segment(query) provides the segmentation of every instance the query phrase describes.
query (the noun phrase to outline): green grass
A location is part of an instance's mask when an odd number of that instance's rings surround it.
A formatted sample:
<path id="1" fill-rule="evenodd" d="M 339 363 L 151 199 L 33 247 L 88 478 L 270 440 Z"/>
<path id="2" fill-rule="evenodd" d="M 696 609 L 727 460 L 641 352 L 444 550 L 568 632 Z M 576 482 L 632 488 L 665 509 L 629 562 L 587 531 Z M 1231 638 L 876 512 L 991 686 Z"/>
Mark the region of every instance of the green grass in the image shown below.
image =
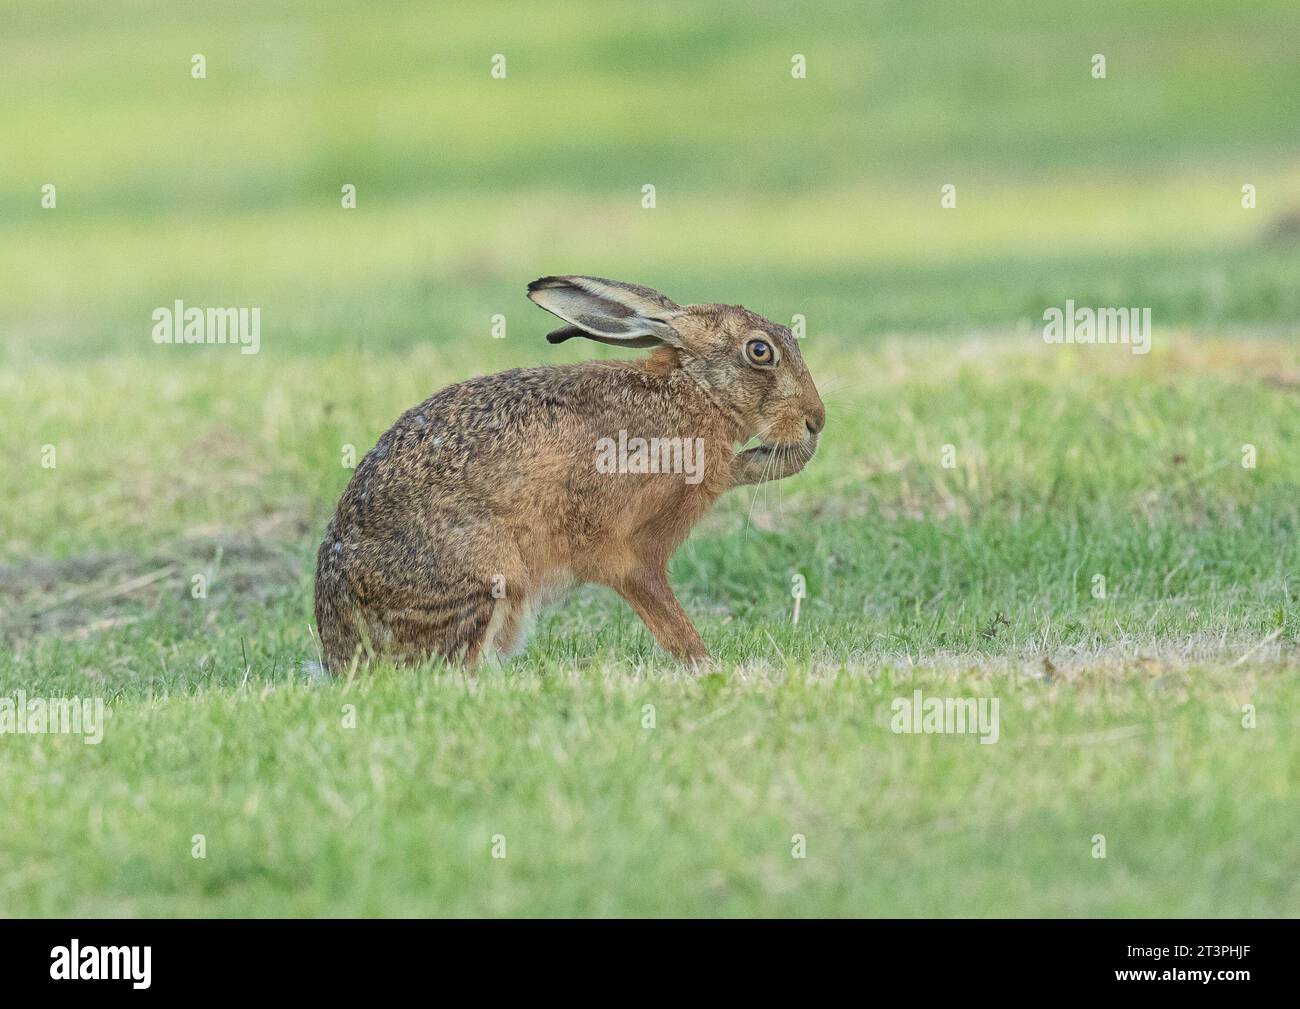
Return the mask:
<path id="1" fill-rule="evenodd" d="M 496 7 L 231 5 L 220 18 L 184 4 L 19 4 L 0 42 L 5 151 L 0 180 L 0 695 L 102 697 L 113 711 L 100 746 L 69 737 L 0 735 L 0 915 L 1295 915 L 1300 901 L 1294 806 L 1300 651 L 1300 251 L 1292 216 L 1300 206 L 1300 76 L 1292 5 L 1218 3 L 1005 4 L 973 14 L 867 7 L 589 4 Z M 615 353 L 542 340 L 549 323 L 521 295 L 536 275 L 599 273 L 652 284 L 681 301 L 739 301 L 780 321 L 806 314 L 805 356 L 829 406 L 826 438 L 815 461 L 794 480 L 726 497 L 673 559 L 672 579 L 718 662 L 701 678 L 671 664 L 612 593 L 586 587 L 543 617 L 522 657 L 472 679 L 436 665 L 323 684 L 308 676 L 314 547 L 345 483 L 344 446 L 364 452 L 402 410 L 451 381 L 508 367 Z M 149 312 L 173 302 L 262 307 L 262 353 L 152 345 Z M 1065 302 L 1152 308 L 1153 352 L 1044 345 L 1042 311 Z M 892 733 L 891 702 L 919 688 L 928 696 L 999 698 L 1000 739 Z M 1109 55 L 1105 82 L 1087 76 L 1092 52 Z M 189 78 L 190 53 L 208 55 L 209 79 Z M 809 56 L 808 80 L 788 76 L 793 52 Z M 508 54 L 509 78 L 487 76 L 494 52 Z M 342 183 L 358 185 L 358 209 L 338 207 Z M 43 183 L 58 184 L 58 209 L 39 208 Z M 958 209 L 938 207 L 945 182 L 958 185 Z M 1242 184 L 1258 186 L 1258 209 L 1241 208 Z M 639 206 L 644 183 L 659 187 L 656 210 Z M 793 576 L 808 584 L 793 624 Z"/>
<path id="2" fill-rule="evenodd" d="M 810 677 L 803 668 L 713 676 L 697 682 L 655 673 L 575 671 L 537 662 L 526 674 L 486 675 L 471 683 L 447 675 L 386 675 L 352 687 L 313 688 L 267 677 L 133 703 L 114 713 L 108 741 L 97 748 L 66 739 L 40 744 L 46 761 L 9 791 L 6 818 L 42 827 L 8 842 L 24 872 L 5 886 L 11 909 L 47 914 L 874 914 L 919 915 L 1284 914 L 1299 897 L 1286 780 L 1298 770 L 1283 713 L 1298 702 L 1294 679 L 1192 665 L 1156 678 L 1093 675 L 1048 684 L 962 674 L 932 682 L 899 666 Z M 989 747 L 969 737 L 892 735 L 888 727 L 890 698 L 910 694 L 919 681 L 929 690 L 1000 696 L 1003 738 Z M 1249 690 L 1261 713 L 1257 729 L 1241 729 L 1238 697 Z M 207 858 L 190 857 L 195 834 L 206 837 Z M 1106 835 L 1106 859 L 1091 857 L 1096 833 Z M 806 860 L 790 856 L 797 833 L 806 839 Z M 356 729 L 342 727 L 348 704 L 356 708 Z M 505 838 L 505 858 L 491 857 L 496 836 Z"/>

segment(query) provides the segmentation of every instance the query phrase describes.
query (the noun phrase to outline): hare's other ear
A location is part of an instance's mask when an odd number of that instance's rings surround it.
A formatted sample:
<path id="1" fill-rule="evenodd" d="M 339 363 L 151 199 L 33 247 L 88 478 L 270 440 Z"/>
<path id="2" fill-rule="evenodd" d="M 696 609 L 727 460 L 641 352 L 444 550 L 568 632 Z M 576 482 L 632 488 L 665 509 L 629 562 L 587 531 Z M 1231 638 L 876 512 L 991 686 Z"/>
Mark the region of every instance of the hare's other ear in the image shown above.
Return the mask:
<path id="1" fill-rule="evenodd" d="M 528 286 L 528 297 L 536 304 L 565 321 L 568 325 L 549 334 L 547 338 L 551 343 L 559 343 L 572 337 L 579 336 L 608 344 L 627 347 L 682 346 L 680 337 L 670 324 L 671 317 L 681 311 L 680 306 L 652 289 L 638 285 L 585 276 L 542 277 Z"/>

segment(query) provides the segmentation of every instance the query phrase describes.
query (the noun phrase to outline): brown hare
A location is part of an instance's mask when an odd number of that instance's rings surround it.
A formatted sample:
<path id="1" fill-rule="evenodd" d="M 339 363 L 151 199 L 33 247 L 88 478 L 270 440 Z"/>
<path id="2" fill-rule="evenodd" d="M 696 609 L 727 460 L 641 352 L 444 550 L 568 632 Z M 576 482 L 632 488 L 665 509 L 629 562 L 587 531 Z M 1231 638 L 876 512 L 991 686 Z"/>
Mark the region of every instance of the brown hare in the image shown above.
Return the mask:
<path id="1" fill-rule="evenodd" d="M 707 648 L 668 584 L 667 562 L 695 524 L 727 489 L 797 474 L 816 450 L 825 409 L 790 331 L 735 305 L 680 305 L 643 286 L 584 276 L 545 277 L 530 284 L 527 297 L 568 324 L 547 337 L 554 344 L 575 336 L 652 352 L 643 358 L 511 370 L 450 386 L 403 414 L 359 463 L 318 549 L 314 615 L 327 669 L 336 674 L 378 655 L 409 663 L 435 655 L 472 665 L 491 654 L 510 656 L 522 648 L 530 620 L 547 601 L 584 582 L 610 586 L 628 602 L 663 648 L 681 661 L 706 661 Z M 757 438 L 756 448 L 736 449 Z"/>

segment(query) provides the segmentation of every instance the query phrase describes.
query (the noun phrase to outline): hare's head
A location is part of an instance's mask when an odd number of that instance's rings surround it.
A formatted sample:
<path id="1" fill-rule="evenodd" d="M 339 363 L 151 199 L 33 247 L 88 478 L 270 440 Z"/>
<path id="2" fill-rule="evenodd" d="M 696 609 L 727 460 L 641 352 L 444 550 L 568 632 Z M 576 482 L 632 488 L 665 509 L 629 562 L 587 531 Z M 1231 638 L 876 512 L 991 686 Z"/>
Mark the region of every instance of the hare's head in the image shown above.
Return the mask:
<path id="1" fill-rule="evenodd" d="M 700 385 L 718 407 L 735 421 L 741 442 L 757 437 L 767 445 L 814 449 L 825 420 L 825 409 L 791 331 L 738 306 L 712 304 L 680 306 L 654 290 L 638 285 L 585 276 L 546 277 L 529 284 L 528 297 L 569 324 L 547 336 L 553 344 L 578 336 L 615 346 L 667 348 L 666 356 Z"/>

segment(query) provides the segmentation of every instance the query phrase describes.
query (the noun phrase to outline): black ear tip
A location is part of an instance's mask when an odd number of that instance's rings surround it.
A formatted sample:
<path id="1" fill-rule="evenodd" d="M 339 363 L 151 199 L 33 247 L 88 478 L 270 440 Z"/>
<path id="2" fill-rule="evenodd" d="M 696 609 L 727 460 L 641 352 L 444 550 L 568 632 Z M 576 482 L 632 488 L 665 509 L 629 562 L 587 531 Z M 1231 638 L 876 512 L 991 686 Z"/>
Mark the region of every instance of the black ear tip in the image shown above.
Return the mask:
<path id="1" fill-rule="evenodd" d="M 577 330 L 573 327 L 565 327 L 548 333 L 546 337 L 547 341 L 552 344 L 559 344 L 579 334 Z"/>
<path id="2" fill-rule="evenodd" d="M 535 280 L 528 284 L 527 289 L 529 294 L 533 293 L 540 290 L 564 285 L 560 277 L 546 276 Z"/>

